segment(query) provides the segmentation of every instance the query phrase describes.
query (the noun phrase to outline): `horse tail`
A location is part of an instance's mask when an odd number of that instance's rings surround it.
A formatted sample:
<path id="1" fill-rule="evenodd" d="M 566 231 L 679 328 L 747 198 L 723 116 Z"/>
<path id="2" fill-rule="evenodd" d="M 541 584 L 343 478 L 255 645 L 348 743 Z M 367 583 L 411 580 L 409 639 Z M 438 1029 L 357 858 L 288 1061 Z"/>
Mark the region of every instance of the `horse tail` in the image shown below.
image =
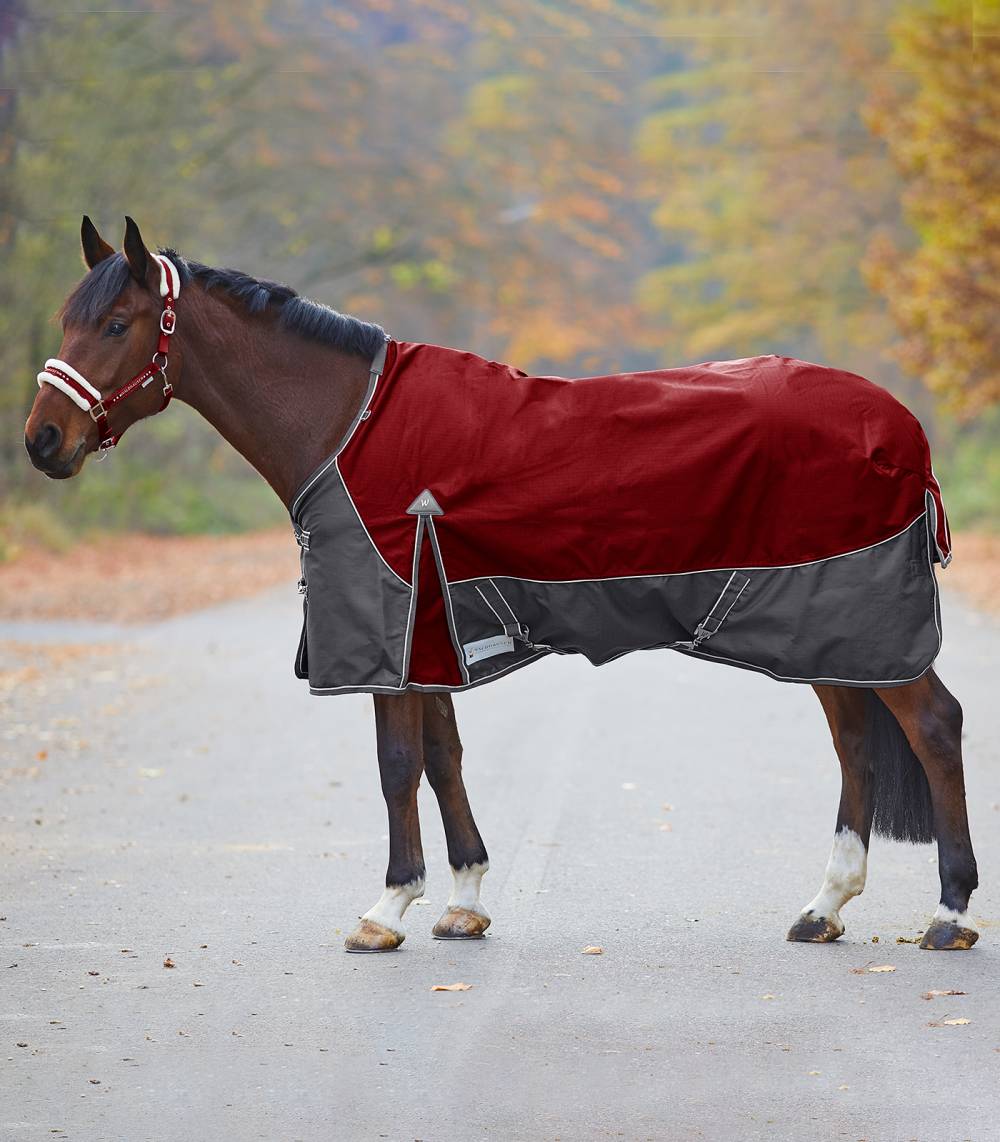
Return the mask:
<path id="1" fill-rule="evenodd" d="M 931 794 L 926 774 L 895 717 L 879 698 L 874 690 L 868 689 L 866 693 L 866 711 L 864 737 L 865 755 L 869 761 L 872 786 L 873 828 L 877 834 L 896 840 L 913 843 L 928 843 L 935 839 Z"/>

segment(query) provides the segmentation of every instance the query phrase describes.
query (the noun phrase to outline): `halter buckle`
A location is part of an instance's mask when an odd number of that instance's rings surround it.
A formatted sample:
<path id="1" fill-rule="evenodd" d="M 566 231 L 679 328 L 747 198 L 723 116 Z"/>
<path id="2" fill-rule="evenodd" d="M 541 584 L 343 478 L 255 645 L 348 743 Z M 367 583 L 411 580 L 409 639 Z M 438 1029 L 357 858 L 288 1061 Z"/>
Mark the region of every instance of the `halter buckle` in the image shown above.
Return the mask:
<path id="1" fill-rule="evenodd" d="M 100 419 L 106 417 L 107 412 L 102 399 L 93 404 L 90 408 L 89 413 L 92 419 L 95 423 L 99 423 Z"/>
<path id="2" fill-rule="evenodd" d="M 161 314 L 160 321 L 160 328 L 161 332 L 167 335 L 171 335 L 174 331 L 176 326 L 176 314 L 174 310 L 170 308 L 164 308 Z"/>

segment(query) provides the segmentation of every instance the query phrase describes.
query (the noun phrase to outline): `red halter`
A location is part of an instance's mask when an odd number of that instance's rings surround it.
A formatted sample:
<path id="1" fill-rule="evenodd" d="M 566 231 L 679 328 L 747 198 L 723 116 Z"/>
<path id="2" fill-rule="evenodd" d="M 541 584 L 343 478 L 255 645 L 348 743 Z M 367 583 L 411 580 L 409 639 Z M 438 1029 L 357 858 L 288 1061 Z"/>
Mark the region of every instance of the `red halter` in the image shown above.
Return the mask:
<path id="1" fill-rule="evenodd" d="M 176 328 L 175 300 L 180 290 L 180 276 L 175 266 L 164 255 L 153 255 L 161 269 L 160 293 L 163 300 L 163 309 L 160 318 L 158 343 L 150 364 L 105 398 L 74 368 L 66 362 L 53 358 L 46 361 L 44 370 L 36 377 L 39 387 L 47 383 L 59 389 L 91 416 L 98 428 L 100 436 L 99 451 L 106 451 L 115 447 L 124 432 L 114 434 L 109 426 L 108 412 L 140 388 L 144 388 L 158 375 L 162 377 L 163 389 L 163 402 L 158 412 L 165 410 L 174 392 L 167 376 L 169 340 Z"/>

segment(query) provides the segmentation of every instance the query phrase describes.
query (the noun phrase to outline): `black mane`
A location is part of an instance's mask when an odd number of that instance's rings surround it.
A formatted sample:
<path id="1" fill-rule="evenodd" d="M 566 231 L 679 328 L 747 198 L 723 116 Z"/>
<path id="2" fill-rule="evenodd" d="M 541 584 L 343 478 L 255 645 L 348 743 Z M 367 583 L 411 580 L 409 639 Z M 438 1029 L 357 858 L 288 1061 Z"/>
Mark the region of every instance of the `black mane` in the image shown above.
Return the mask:
<path id="1" fill-rule="evenodd" d="M 291 332 L 367 358 L 373 357 L 385 339 L 385 333 L 380 326 L 338 312 L 330 307 L 299 296 L 295 290 L 284 284 L 254 278 L 237 270 L 214 268 L 185 259 L 170 249 L 161 249 L 160 253 L 170 258 L 179 271 L 182 284 L 182 297 L 178 307 L 183 307 L 183 286 L 195 280 L 206 290 L 220 289 L 243 304 L 250 315 L 270 309 L 279 312 L 279 324 Z M 66 301 L 60 315 L 65 322 L 95 325 L 106 317 L 129 280 L 129 268 L 122 253 L 117 253 L 97 264 L 79 284 Z"/>

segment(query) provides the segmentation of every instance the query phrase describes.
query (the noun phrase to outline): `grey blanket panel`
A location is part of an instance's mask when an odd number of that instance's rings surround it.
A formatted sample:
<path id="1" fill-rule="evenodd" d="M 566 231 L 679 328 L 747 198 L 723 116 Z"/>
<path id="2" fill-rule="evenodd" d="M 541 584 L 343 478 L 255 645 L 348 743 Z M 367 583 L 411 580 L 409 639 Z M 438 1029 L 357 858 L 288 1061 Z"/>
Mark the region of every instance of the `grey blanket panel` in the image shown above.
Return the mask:
<path id="1" fill-rule="evenodd" d="M 468 664 L 471 682 L 483 681 L 536 654 L 539 645 L 561 653 L 582 653 L 596 666 L 636 649 L 672 646 L 704 657 L 767 672 L 781 680 L 854 684 L 899 684 L 920 676 L 932 663 L 941 645 L 937 595 L 926 515 L 899 536 L 869 549 L 797 567 L 741 570 L 750 580 L 713 634 L 695 647 L 686 646 L 725 588 L 734 569 L 675 575 L 564 583 L 536 582 L 499 577 L 450 585 L 459 643 L 465 644 L 505 633 L 499 619 L 516 621 L 524 630 L 513 651 Z"/>
<path id="2" fill-rule="evenodd" d="M 339 689 L 400 688 L 405 668 L 406 639 L 412 591 L 386 566 L 361 524 L 338 471 L 334 467 L 324 480 L 323 494 L 309 498 L 301 509 L 299 523 L 309 536 L 309 548 L 303 551 L 303 576 L 306 582 L 304 626 L 295 670 L 299 677 L 309 677 L 310 687 L 318 691 Z"/>

